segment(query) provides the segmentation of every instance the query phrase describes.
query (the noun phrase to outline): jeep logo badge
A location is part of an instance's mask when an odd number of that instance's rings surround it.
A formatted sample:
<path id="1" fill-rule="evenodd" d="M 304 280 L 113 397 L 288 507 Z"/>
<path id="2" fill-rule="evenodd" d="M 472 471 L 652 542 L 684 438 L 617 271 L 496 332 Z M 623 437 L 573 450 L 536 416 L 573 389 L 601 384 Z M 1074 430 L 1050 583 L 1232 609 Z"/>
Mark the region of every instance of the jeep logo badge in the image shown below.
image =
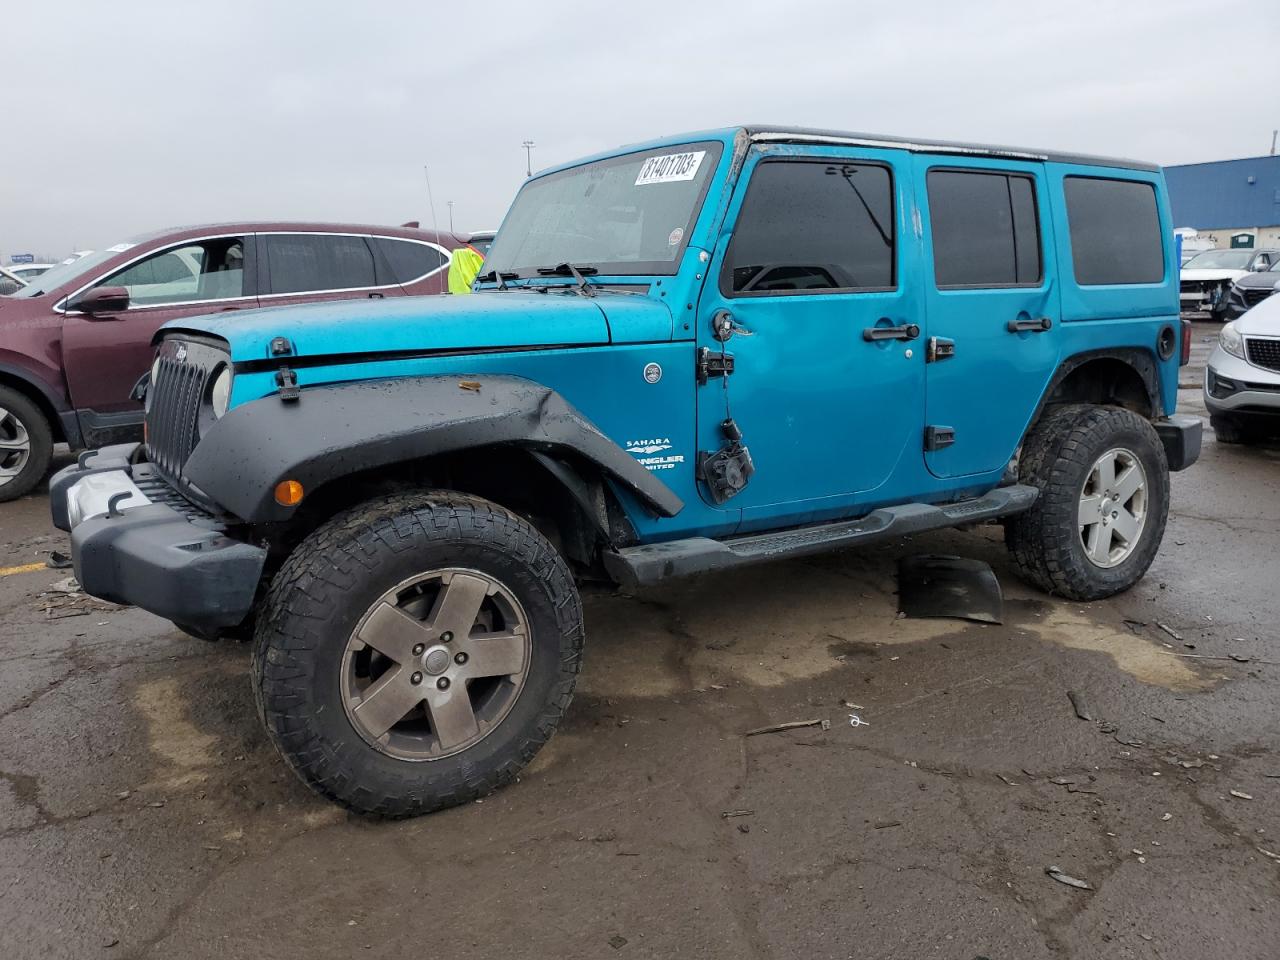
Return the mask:
<path id="1" fill-rule="evenodd" d="M 650 384 L 655 384 L 659 382 L 662 376 L 662 368 L 658 363 L 650 362 L 644 368 L 643 375 L 646 382 Z"/>

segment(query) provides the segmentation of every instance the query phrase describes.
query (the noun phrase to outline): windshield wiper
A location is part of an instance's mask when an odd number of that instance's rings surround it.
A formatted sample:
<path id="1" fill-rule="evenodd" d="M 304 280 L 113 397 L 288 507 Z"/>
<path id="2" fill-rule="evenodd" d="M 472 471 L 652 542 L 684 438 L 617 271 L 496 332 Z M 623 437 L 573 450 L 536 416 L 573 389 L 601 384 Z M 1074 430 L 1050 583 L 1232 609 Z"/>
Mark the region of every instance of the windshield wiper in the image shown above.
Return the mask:
<path id="1" fill-rule="evenodd" d="M 538 274 L 544 276 L 571 276 L 577 284 L 578 291 L 585 296 L 592 297 L 596 295 L 590 284 L 585 280 L 585 275 L 598 273 L 598 268 L 590 266 L 585 266 L 578 267 L 569 263 L 562 263 L 554 267 L 548 267 L 538 268 Z"/>
<path id="2" fill-rule="evenodd" d="M 476 280 L 480 282 L 491 282 L 496 281 L 497 285 L 497 289 L 504 290 L 508 289 L 506 281 L 519 279 L 518 273 L 514 272 L 501 272 L 495 269 L 483 274 L 477 275 Z"/>

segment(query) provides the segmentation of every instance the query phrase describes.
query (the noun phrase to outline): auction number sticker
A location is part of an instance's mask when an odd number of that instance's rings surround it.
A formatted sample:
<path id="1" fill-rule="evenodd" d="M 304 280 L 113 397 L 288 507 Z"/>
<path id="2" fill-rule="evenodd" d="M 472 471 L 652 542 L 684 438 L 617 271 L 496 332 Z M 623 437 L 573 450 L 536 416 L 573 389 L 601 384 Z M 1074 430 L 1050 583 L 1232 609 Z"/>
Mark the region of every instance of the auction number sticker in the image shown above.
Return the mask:
<path id="1" fill-rule="evenodd" d="M 702 161 L 706 154 L 705 150 L 650 157 L 644 160 L 641 166 L 635 182 L 636 186 L 651 184 L 692 180 L 696 175 Z"/>

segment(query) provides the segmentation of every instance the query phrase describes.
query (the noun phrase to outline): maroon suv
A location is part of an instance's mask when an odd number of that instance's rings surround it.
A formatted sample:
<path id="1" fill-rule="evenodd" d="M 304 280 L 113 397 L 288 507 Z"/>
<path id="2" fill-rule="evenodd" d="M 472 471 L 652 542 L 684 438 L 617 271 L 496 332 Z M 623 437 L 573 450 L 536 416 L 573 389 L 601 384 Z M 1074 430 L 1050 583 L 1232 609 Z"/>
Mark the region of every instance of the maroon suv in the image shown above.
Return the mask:
<path id="1" fill-rule="evenodd" d="M 49 270 L 11 296 L 0 297 L 0 502 L 25 494 L 45 476 L 55 442 L 65 441 L 75 448 L 141 439 L 142 406 L 129 394 L 152 360 L 151 337 L 161 325 L 173 319 L 217 312 L 323 300 L 445 293 L 450 252 L 465 241 L 452 235 L 415 229 L 332 224 L 238 223 L 169 230 L 140 236 Z"/>

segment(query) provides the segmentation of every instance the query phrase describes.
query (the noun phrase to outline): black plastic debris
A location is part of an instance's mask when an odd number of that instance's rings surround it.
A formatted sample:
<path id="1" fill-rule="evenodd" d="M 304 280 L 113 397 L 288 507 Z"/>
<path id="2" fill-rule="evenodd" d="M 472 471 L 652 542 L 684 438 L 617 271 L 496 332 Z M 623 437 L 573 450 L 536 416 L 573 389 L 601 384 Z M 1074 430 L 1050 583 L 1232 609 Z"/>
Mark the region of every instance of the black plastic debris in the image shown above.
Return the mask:
<path id="1" fill-rule="evenodd" d="M 900 559 L 898 570 L 899 592 L 899 609 L 902 616 L 914 618 L 955 618 L 998 624 L 1003 623 L 1003 602 L 1000 584 L 988 564 L 977 560 L 948 555 L 924 555 Z"/>
<path id="2" fill-rule="evenodd" d="M 67 569 L 73 567 L 73 562 L 72 557 L 57 550 L 52 550 L 46 560 L 46 567 L 53 569 Z"/>

